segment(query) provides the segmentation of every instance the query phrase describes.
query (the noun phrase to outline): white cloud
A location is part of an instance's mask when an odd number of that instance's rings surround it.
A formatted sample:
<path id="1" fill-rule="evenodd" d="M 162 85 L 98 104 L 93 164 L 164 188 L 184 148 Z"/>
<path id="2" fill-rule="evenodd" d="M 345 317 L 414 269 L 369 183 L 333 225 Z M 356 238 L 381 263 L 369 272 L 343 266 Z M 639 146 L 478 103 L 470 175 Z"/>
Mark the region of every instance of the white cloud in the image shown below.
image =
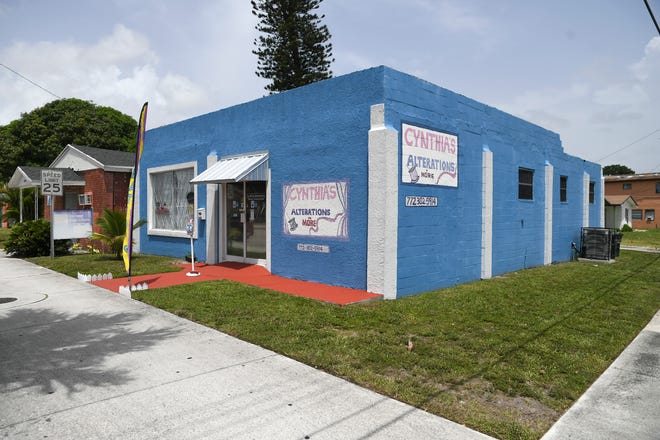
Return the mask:
<path id="1" fill-rule="evenodd" d="M 46 42 L 17 42 L 8 47 L 0 48 L 0 57 L 4 63 L 57 95 L 64 97 L 74 97 L 113 107 L 136 118 L 142 102 L 152 100 L 158 104 L 158 109 L 150 115 L 151 126 L 162 125 L 190 115 L 197 107 L 206 105 L 209 99 L 199 85 L 182 75 L 168 72 L 160 73 L 158 67 L 159 60 L 145 36 L 120 24 L 114 27 L 112 33 L 101 37 L 95 44 L 87 45 L 73 41 Z M 0 88 L 0 124 L 4 125 L 20 116 L 20 112 L 28 112 L 56 98 L 6 70 L 1 74 L 2 84 Z"/>
<path id="2" fill-rule="evenodd" d="M 651 79 L 657 84 L 658 80 L 657 73 L 660 72 L 660 37 L 653 37 L 645 47 L 644 56 L 640 61 L 632 65 L 631 69 L 636 78 L 641 82 L 645 82 Z"/>
<path id="3" fill-rule="evenodd" d="M 428 11 L 433 13 L 432 17 L 436 19 L 438 24 L 441 24 L 445 29 L 456 32 L 469 32 L 479 34 L 486 34 L 490 27 L 490 23 L 488 19 L 475 11 L 469 10 L 466 6 L 467 2 L 458 2 L 445 0 L 440 2 L 433 2 L 425 1 Z"/>
<path id="4" fill-rule="evenodd" d="M 530 90 L 500 105 L 501 108 L 559 133 L 568 152 L 592 160 L 598 160 L 660 127 L 657 117 L 657 104 L 660 100 L 660 37 L 655 37 L 647 44 L 642 58 L 630 66 L 620 66 L 617 70 L 590 82 L 590 76 L 565 88 L 554 87 L 542 90 Z M 658 140 L 652 137 L 608 158 L 606 163 L 623 163 L 639 172 L 651 171 L 651 167 L 660 161 Z"/>

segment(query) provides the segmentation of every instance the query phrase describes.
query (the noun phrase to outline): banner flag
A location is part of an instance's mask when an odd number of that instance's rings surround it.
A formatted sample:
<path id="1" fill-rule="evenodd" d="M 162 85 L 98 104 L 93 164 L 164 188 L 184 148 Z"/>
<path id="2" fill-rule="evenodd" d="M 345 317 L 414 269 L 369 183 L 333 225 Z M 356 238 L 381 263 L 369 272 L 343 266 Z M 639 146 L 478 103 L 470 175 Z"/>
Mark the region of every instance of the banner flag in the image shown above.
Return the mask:
<path id="1" fill-rule="evenodd" d="M 139 117 L 136 149 L 135 162 L 129 183 L 127 203 L 126 220 L 126 229 L 123 242 L 122 253 L 126 271 L 127 271 L 129 284 L 130 284 L 131 270 L 132 244 L 134 217 L 134 202 L 135 182 L 139 172 L 139 165 L 144 144 L 146 120 L 148 103 L 144 103 Z"/>

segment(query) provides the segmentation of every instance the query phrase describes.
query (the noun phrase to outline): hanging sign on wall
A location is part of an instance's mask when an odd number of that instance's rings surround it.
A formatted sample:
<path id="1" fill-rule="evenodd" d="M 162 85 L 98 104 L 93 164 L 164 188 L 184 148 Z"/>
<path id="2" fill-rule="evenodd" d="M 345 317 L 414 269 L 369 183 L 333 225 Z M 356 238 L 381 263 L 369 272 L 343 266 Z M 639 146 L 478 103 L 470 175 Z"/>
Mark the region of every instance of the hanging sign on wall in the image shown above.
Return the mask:
<path id="1" fill-rule="evenodd" d="M 408 183 L 441 186 L 458 187 L 458 137 L 450 134 L 410 125 L 404 123 L 401 130 L 402 140 L 402 183 Z"/>
<path id="2" fill-rule="evenodd" d="M 296 183 L 283 185 L 283 231 L 285 235 L 323 237 L 343 239 L 348 239 L 348 181 L 330 181 L 328 182 Z"/>

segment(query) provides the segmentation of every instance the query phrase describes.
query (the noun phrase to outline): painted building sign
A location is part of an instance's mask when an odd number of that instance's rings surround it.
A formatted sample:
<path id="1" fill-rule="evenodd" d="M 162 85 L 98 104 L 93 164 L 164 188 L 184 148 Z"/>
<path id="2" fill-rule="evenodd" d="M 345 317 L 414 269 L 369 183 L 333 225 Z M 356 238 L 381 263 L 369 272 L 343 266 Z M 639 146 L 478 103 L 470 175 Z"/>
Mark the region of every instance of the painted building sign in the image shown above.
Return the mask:
<path id="1" fill-rule="evenodd" d="M 405 198 L 405 207 L 438 207 L 438 198 L 433 196 L 414 196 L 407 195 Z"/>
<path id="2" fill-rule="evenodd" d="M 283 185 L 283 217 L 284 221 L 283 228 L 285 235 L 323 237 L 343 239 L 348 239 L 348 181 L 332 181 L 328 182 L 296 183 Z"/>
<path id="3" fill-rule="evenodd" d="M 302 243 L 298 243 L 297 245 L 297 249 L 298 251 L 307 252 L 326 253 L 330 253 L 330 248 L 328 245 L 306 244 Z"/>
<path id="4" fill-rule="evenodd" d="M 403 123 L 402 128 L 402 182 L 406 183 L 458 187 L 458 136 L 410 125 Z"/>

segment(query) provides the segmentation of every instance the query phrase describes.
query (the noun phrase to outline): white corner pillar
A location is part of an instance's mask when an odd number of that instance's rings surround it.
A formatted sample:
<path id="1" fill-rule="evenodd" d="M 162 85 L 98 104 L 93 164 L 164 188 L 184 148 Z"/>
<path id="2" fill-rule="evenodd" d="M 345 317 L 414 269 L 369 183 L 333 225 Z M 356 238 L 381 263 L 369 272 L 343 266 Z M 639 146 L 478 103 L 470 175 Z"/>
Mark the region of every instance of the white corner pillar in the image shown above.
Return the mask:
<path id="1" fill-rule="evenodd" d="M 267 174 L 266 203 L 266 269 L 270 272 L 272 272 L 271 267 L 272 261 L 271 257 L 272 237 L 272 225 L 271 221 L 272 215 L 271 207 L 272 195 L 272 179 L 270 166 L 269 166 Z"/>
<path id="2" fill-rule="evenodd" d="M 368 136 L 368 205 L 367 258 L 367 291 L 383 294 L 385 299 L 395 299 L 397 295 L 398 193 L 398 170 L 399 166 L 398 149 L 398 131 L 385 125 L 384 104 L 379 104 L 371 106 L 370 128 Z"/>
<path id="3" fill-rule="evenodd" d="M 601 175 L 600 183 L 601 183 L 600 187 L 599 196 L 597 203 L 599 203 L 600 209 L 599 208 L 600 216 L 600 220 L 599 225 L 601 228 L 604 227 L 605 221 L 604 209 L 605 201 L 604 203 L 605 197 L 604 191 L 605 185 L 604 176 Z"/>
<path id="4" fill-rule="evenodd" d="M 493 154 L 487 145 L 483 145 L 482 158 L 482 225 L 481 248 L 481 279 L 489 279 L 492 277 L 492 236 L 493 214 Z"/>
<path id="5" fill-rule="evenodd" d="M 553 196 L 554 168 L 547 160 L 545 163 L 545 198 L 544 221 L 544 265 L 550 265 L 552 262 L 553 227 Z"/>
<path id="6" fill-rule="evenodd" d="M 220 217 L 218 190 L 218 184 L 206 184 L 206 223 L 205 228 L 206 242 L 206 264 L 215 264 L 219 262 L 219 248 L 218 250 L 219 239 L 218 235 L 219 231 L 219 215 Z M 212 152 L 207 158 L 207 165 L 206 169 L 208 169 L 218 161 L 217 155 Z"/>
<path id="7" fill-rule="evenodd" d="M 583 217 L 582 221 L 583 227 L 589 227 L 589 189 L 590 177 L 588 173 L 584 172 L 583 177 Z"/>

